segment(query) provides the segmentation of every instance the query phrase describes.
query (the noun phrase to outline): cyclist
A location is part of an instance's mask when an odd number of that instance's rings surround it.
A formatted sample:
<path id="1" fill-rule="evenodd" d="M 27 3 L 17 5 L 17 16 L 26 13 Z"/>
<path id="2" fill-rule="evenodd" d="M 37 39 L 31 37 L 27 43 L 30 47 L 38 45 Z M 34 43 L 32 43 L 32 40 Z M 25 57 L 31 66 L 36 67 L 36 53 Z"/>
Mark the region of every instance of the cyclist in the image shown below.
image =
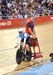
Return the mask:
<path id="1" fill-rule="evenodd" d="M 32 36 L 26 33 L 23 28 L 19 28 L 21 29 L 18 29 L 17 41 L 17 45 L 14 47 L 17 48 L 19 39 L 21 40 L 20 43 L 21 45 L 22 43 L 22 49 L 26 50 L 30 51 L 29 50 L 29 46 L 30 46 L 29 40 L 31 36 L 32 38 Z M 24 48 L 25 48 L 26 49 L 24 49 Z"/>

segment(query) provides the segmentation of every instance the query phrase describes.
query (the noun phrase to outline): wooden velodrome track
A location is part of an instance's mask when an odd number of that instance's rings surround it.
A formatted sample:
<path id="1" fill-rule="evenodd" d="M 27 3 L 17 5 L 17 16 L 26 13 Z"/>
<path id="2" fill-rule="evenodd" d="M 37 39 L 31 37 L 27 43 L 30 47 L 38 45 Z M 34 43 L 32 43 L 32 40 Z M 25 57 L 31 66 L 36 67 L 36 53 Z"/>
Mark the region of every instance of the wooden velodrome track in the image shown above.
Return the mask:
<path id="1" fill-rule="evenodd" d="M 15 57 L 16 57 L 16 51 L 17 51 L 17 49 L 14 49 L 14 47 L 16 45 L 16 36 L 17 36 L 17 31 L 18 31 L 18 29 L 11 29 L 11 30 L 8 29 L 8 30 L 0 30 L 0 75 L 3 75 L 4 74 L 5 75 L 5 73 L 7 73 L 13 71 L 15 68 L 19 68 L 20 66 L 17 65 L 16 63 L 16 60 Z M 50 54 L 50 52 L 53 52 L 53 22 L 48 22 L 48 23 L 45 23 L 41 25 L 35 26 L 36 34 L 37 35 L 39 42 L 40 45 L 40 48 L 41 48 L 42 54 L 43 55 L 43 61 L 44 59 L 49 59 L 49 54 Z M 23 63 L 21 64 L 21 68 L 24 65 L 25 66 L 26 65 L 26 62 L 24 62 L 24 64 Z M 13 75 L 13 74 L 8 74 L 8 75 Z M 30 64 L 27 61 L 28 65 Z M 36 48 L 36 50 L 39 50 Z M 15 74 L 14 75 L 15 75 Z"/>

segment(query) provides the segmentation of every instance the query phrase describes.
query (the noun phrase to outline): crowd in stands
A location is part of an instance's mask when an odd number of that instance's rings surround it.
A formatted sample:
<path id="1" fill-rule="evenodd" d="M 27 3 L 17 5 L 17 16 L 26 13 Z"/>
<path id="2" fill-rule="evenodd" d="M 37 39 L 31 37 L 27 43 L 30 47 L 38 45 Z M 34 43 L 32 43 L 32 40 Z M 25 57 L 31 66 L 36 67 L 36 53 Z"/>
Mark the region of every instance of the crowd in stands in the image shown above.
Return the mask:
<path id="1" fill-rule="evenodd" d="M 0 19 L 18 19 L 16 18 L 21 19 L 26 18 L 30 15 L 35 16 L 33 17 L 37 17 L 47 15 L 53 15 L 53 0 L 0 0 Z"/>

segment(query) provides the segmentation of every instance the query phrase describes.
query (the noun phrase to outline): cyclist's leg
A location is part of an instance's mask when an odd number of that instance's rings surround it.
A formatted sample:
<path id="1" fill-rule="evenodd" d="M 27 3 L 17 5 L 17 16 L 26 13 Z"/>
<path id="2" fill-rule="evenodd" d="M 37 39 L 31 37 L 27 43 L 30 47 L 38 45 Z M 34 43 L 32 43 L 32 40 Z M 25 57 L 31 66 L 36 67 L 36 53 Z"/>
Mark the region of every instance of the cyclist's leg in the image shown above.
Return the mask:
<path id="1" fill-rule="evenodd" d="M 30 50 L 30 45 L 29 41 L 30 37 L 26 39 L 26 50 L 30 51 L 28 50 Z"/>

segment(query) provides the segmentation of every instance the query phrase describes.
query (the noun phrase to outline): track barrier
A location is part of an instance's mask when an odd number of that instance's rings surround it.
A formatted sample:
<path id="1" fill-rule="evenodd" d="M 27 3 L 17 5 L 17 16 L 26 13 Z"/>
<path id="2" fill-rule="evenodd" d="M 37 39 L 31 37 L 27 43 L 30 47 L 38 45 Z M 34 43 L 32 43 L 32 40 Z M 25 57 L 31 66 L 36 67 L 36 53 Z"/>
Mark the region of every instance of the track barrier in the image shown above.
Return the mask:
<path id="1" fill-rule="evenodd" d="M 26 19 L 16 19 L 4 20 L 0 20 L 0 29 L 8 29 L 21 27 L 25 27 L 26 26 L 26 22 L 28 18 Z M 53 21 L 53 15 L 49 16 L 43 16 L 35 18 L 34 19 L 34 23 L 35 25 L 39 24 L 40 25 L 41 24 L 49 21 Z"/>

